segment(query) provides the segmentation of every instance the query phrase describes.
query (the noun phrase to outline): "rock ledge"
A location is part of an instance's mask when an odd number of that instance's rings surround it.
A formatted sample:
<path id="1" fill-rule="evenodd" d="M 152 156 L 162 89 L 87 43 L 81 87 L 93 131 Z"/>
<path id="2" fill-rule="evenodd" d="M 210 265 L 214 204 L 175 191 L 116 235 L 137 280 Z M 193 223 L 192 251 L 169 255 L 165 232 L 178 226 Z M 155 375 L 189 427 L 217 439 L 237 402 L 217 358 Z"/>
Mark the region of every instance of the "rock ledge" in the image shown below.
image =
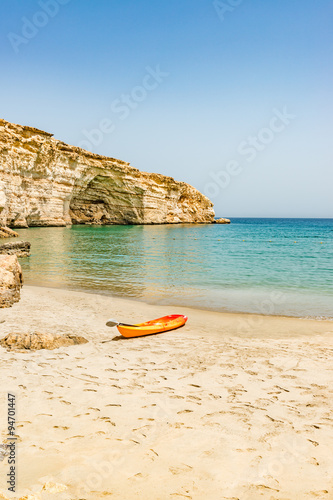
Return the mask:
<path id="1" fill-rule="evenodd" d="M 221 219 L 217 219 L 215 222 L 218 224 L 230 224 L 231 220 L 230 222 L 230 219 L 224 218 L 219 218 Z"/>
<path id="2" fill-rule="evenodd" d="M 17 255 L 17 257 L 25 257 L 30 255 L 30 249 L 31 245 L 30 242 L 22 241 L 14 241 L 16 242 L 11 242 L 3 244 L 0 245 L 0 254 L 9 255 Z"/>

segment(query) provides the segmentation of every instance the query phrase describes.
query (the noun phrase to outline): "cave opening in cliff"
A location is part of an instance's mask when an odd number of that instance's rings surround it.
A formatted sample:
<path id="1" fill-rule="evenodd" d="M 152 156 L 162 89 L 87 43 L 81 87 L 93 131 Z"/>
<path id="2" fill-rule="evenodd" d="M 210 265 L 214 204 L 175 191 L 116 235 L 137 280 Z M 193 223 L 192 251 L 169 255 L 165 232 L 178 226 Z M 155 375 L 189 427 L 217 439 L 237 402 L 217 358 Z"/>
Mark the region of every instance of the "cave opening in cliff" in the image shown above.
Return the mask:
<path id="1" fill-rule="evenodd" d="M 88 185 L 78 187 L 75 189 L 69 204 L 69 215 L 73 224 L 101 224 L 105 225 L 118 224 L 130 224 L 137 223 L 143 219 L 143 211 L 142 192 L 132 193 L 126 192 L 123 187 L 116 183 L 114 178 L 98 175 L 89 181 Z"/>

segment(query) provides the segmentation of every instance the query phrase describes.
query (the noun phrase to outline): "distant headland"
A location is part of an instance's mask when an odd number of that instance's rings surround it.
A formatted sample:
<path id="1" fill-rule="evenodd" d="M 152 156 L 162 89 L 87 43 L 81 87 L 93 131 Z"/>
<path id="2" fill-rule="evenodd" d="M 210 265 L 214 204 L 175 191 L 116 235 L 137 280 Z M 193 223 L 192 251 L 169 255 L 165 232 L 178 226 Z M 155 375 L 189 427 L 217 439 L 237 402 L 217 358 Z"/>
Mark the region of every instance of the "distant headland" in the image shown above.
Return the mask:
<path id="1" fill-rule="evenodd" d="M 159 174 L 142 172 L 123 161 L 95 154 L 55 139 L 52 134 L 27 126 L 16 125 L 0 118 L 0 226 L 19 228 L 38 226 L 63 226 L 75 224 L 155 224 L 178 223 L 215 223 L 214 216 L 213 203 L 196 189 L 185 182 L 179 182 L 170 177 Z"/>

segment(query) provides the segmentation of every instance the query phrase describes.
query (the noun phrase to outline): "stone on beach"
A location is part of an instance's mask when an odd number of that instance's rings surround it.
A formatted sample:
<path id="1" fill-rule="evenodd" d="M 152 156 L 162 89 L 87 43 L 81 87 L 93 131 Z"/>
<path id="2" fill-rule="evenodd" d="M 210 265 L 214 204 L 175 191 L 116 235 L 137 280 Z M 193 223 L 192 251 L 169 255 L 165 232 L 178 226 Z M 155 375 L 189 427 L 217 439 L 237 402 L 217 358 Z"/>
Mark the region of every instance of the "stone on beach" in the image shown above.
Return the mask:
<path id="1" fill-rule="evenodd" d="M 0 255 L 0 308 L 10 307 L 16 302 L 20 301 L 20 292 L 23 282 L 22 270 L 16 255 Z"/>
<path id="2" fill-rule="evenodd" d="M 15 332 L 9 334 L 0 340 L 0 345 L 11 350 L 16 349 L 36 350 L 45 349 L 51 350 L 66 346 L 65 347 L 73 345 L 84 344 L 88 342 L 84 337 L 82 337 L 70 334 L 62 335 L 57 334 L 36 332 L 32 333 L 13 333 Z"/>

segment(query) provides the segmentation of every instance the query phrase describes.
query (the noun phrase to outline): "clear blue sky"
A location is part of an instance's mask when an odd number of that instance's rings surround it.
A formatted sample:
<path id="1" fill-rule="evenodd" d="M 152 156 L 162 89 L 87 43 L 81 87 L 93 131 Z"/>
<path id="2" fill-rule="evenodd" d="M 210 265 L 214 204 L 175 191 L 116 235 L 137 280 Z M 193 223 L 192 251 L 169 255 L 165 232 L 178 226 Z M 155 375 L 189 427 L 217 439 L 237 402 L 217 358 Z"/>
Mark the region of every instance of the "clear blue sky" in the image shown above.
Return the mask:
<path id="1" fill-rule="evenodd" d="M 207 0 L 3 0 L 0 24 L 1 48 L 1 117 L 13 122 L 30 125 L 54 133 L 55 137 L 74 145 L 84 145 L 92 151 L 122 159 L 142 170 L 162 173 L 190 183 L 211 197 L 218 216 L 333 217 L 332 121 L 333 109 L 332 101 L 333 3 L 329 0 L 222 0 L 216 3 Z"/>

